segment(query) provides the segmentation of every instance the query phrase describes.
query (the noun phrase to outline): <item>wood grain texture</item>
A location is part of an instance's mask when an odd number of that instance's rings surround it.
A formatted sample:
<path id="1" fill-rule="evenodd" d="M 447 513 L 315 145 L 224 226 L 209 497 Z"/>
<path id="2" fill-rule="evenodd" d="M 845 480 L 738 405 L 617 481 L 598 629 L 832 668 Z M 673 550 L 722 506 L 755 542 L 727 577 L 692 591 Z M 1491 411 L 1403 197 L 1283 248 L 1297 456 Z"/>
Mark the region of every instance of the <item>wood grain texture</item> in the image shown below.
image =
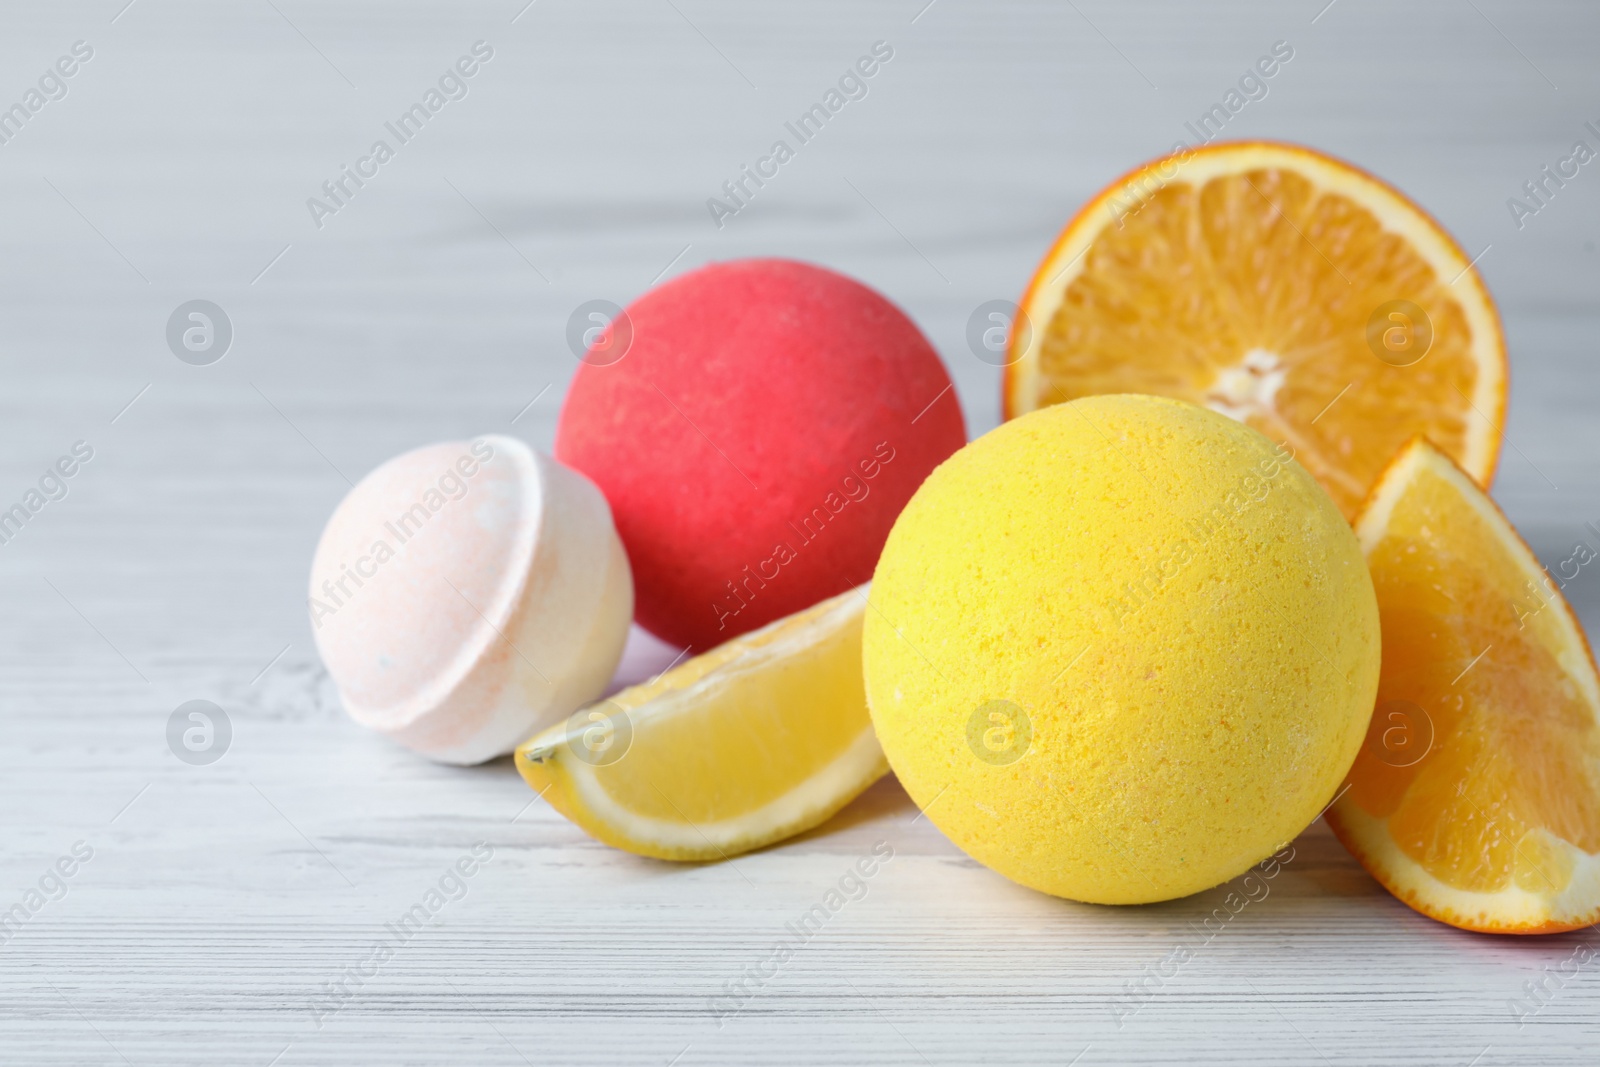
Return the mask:
<path id="1" fill-rule="evenodd" d="M 1296 55 L 1227 133 L 1308 141 L 1380 172 L 1429 206 L 1475 255 L 1504 311 L 1514 362 L 1509 442 L 1495 493 L 1550 563 L 1600 519 L 1596 282 L 1600 176 L 1586 168 L 1519 230 L 1504 203 L 1600 118 L 1599 16 L 1586 4 L 1221 4 L 731 3 L 236 3 L 99 0 L 0 11 L 0 105 L 20 98 L 77 39 L 95 54 L 0 153 L 0 506 L 8 506 L 78 439 L 96 454 L 0 554 L 0 912 L 19 901 L 78 840 L 94 854 L 0 949 L 0 1062 L 23 1064 L 622 1064 L 1593 1063 L 1600 978 L 1584 970 L 1520 1028 L 1507 1003 L 1595 932 L 1524 941 L 1475 937 L 1426 921 L 1386 896 L 1316 823 L 1263 898 L 1207 939 L 1196 930 L 1229 891 L 1133 910 L 1074 905 L 1018 889 L 966 859 L 886 780 L 816 833 L 731 863 L 686 868 L 642 860 L 594 844 L 526 791 L 507 760 L 472 770 L 429 766 L 347 721 L 313 652 L 302 590 L 312 545 L 347 483 L 398 451 L 435 440 L 511 431 L 546 449 L 573 361 L 564 339 L 568 314 L 594 297 L 625 303 L 655 281 L 711 260 L 758 253 L 812 258 L 875 284 L 923 324 L 953 373 L 973 435 L 998 421 L 998 375 L 966 348 L 966 318 L 984 300 L 1016 297 L 1058 228 L 1101 183 L 1170 144 L 1277 39 Z M 869 88 L 720 230 L 704 205 L 878 39 L 896 50 Z M 319 230 L 304 204 L 478 39 L 496 52 L 455 100 Z M 719 1004 L 814 902 L 880 840 L 895 852 L 854 899 L 719 1024 Z M 193 297 L 222 304 L 236 328 L 228 356 L 209 368 L 180 364 L 163 339 L 171 310 Z M 222 761 L 192 768 L 167 751 L 167 716 L 195 697 L 223 705 L 235 734 Z M 430 925 L 371 968 L 374 942 L 479 841 L 494 852 Z M 1592 631 L 1600 617 L 1600 579 L 1587 568 L 1567 589 Z M 356 966 L 369 969 L 335 1013 L 312 1010 Z M 1157 986 L 1150 977 L 1181 943 L 1193 956 Z"/>

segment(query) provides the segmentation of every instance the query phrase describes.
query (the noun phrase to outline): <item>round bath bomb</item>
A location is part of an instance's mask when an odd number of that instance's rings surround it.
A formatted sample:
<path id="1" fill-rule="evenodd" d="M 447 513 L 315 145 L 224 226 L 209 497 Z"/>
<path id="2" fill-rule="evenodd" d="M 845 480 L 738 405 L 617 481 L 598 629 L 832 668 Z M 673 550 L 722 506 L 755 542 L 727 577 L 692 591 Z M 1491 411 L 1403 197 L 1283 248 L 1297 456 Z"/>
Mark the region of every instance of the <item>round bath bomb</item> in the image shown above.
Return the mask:
<path id="1" fill-rule="evenodd" d="M 838 273 L 790 260 L 752 259 L 707 266 L 663 284 L 634 302 L 580 366 L 561 411 L 555 455 L 599 484 L 609 501 L 634 571 L 637 622 L 667 642 L 703 650 L 867 581 L 895 516 L 933 467 L 965 442 L 965 427 L 950 379 L 934 350 L 912 322 L 880 294 Z"/>
<path id="2" fill-rule="evenodd" d="M 309 602 L 317 646 L 351 718 L 437 761 L 470 765 L 508 752 L 529 735 L 602 695 L 620 657 L 632 614 L 632 582 L 604 497 L 587 479 L 509 437 L 488 435 L 475 440 L 431 445 L 396 457 L 367 475 L 340 503 L 323 532 L 313 561 Z"/>
<path id="3" fill-rule="evenodd" d="M 1332 800 L 1365 735 L 1377 688 L 1380 641 L 1375 594 L 1357 540 L 1330 497 L 1288 453 L 1251 428 L 1205 409 L 1170 399 L 1122 395 L 1091 397 L 1037 411 L 1003 425 L 955 454 L 925 481 L 896 523 L 875 573 L 864 630 L 864 666 L 872 719 L 894 772 L 928 817 L 969 855 L 1025 886 L 1089 903 L 1139 903 L 1189 895 L 1237 876 L 1293 839 Z"/>

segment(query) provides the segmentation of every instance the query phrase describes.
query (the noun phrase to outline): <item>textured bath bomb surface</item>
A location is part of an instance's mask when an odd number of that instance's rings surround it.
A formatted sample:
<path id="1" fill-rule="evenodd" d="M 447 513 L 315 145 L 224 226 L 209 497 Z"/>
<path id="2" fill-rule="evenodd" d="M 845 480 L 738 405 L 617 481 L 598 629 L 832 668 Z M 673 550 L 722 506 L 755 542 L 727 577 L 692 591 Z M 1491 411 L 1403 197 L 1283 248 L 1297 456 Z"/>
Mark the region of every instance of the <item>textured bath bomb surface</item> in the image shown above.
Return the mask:
<path id="1" fill-rule="evenodd" d="M 559 421 L 555 456 L 592 479 L 605 493 L 632 565 L 638 623 L 662 639 L 701 651 L 867 581 L 895 517 L 928 472 L 965 442 L 964 422 L 950 380 L 935 351 L 912 322 L 877 292 L 835 272 L 788 260 L 749 259 L 707 266 L 660 285 L 626 308 L 631 341 L 620 360 L 584 362 L 570 387 Z"/>
<path id="2" fill-rule="evenodd" d="M 864 665 L 872 719 L 892 767 L 918 805 L 961 849 L 1018 883 L 1089 903 L 1137 903 L 1188 895 L 1236 877 L 1295 837 L 1334 796 L 1364 737 L 1376 694 L 1380 641 L 1375 594 L 1356 539 L 1329 496 L 1286 451 L 1244 424 L 1184 402 L 1145 396 L 1098 396 L 1049 407 L 1002 425 L 957 453 L 930 476 L 896 522 L 876 571 L 864 631 Z"/>

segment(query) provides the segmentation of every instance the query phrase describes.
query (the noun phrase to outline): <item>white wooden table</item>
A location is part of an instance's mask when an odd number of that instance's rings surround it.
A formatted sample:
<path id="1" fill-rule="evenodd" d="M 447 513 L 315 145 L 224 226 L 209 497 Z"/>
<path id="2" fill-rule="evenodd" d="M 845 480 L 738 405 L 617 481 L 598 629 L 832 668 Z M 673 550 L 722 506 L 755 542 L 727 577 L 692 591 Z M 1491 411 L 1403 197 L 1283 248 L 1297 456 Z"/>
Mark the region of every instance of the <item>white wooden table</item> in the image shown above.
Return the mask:
<path id="1" fill-rule="evenodd" d="M 1514 359 L 1510 441 L 1495 493 L 1549 562 L 1600 519 L 1596 349 L 1600 174 L 1587 167 L 1518 230 L 1504 202 L 1600 120 L 1599 16 L 1586 4 L 1304 2 L 1246 5 L 980 4 L 971 0 L 765 5 L 687 0 L 317 4 L 304 0 L 73 0 L 0 10 L 0 106 L 9 106 L 80 40 L 94 52 L 0 149 L 0 503 L 8 508 L 80 439 L 94 455 L 0 553 L 0 909 L 24 906 L 0 950 L 0 1062 L 21 1064 L 832 1063 L 1594 1063 L 1600 976 L 1583 970 L 1520 1028 L 1508 1003 L 1595 932 L 1524 941 L 1469 936 L 1421 918 L 1385 895 L 1317 823 L 1260 901 L 1207 940 L 1196 929 L 1226 891 L 1134 910 L 1074 905 L 1021 890 L 967 860 L 886 780 L 818 832 L 728 864 L 681 868 L 600 847 L 531 796 L 506 760 L 470 770 L 430 766 L 347 722 L 312 649 L 303 585 L 315 536 L 350 480 L 415 444 L 495 430 L 547 447 L 573 360 L 563 337 L 571 309 L 595 297 L 625 303 L 656 280 L 713 259 L 780 253 L 829 264 L 881 288 L 922 323 L 954 374 L 973 435 L 997 423 L 998 374 L 966 349 L 966 318 L 980 302 L 1016 296 L 1059 225 L 1105 180 L 1169 146 L 1277 40 L 1295 55 L 1226 133 L 1303 140 L 1375 169 L 1421 200 L 1475 253 L 1504 313 Z M 895 55 L 829 126 L 719 230 L 704 204 L 880 39 Z M 319 229 L 306 205 L 480 39 L 494 56 Z M 718 1026 L 729 989 L 856 860 L 882 841 L 894 852 L 867 887 Z M 227 356 L 207 367 L 179 362 L 164 337 L 168 315 L 192 298 L 220 304 L 235 332 Z M 226 756 L 207 767 L 180 763 L 165 740 L 169 714 L 192 698 L 222 705 L 234 730 Z M 373 967 L 374 942 L 480 841 L 493 854 L 421 931 Z M 1600 580 L 1587 571 L 1568 591 L 1594 633 Z M 1180 943 L 1194 954 L 1176 973 L 1150 980 Z"/>

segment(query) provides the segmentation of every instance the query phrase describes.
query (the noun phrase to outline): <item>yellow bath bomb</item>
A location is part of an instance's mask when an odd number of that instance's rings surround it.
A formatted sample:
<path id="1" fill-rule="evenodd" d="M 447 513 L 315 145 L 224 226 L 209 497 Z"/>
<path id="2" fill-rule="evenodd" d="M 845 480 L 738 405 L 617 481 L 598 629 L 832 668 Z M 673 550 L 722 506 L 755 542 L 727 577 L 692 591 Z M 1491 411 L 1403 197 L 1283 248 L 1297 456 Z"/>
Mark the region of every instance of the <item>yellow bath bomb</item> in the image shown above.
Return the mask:
<path id="1" fill-rule="evenodd" d="M 864 669 L 872 718 L 890 764 L 915 802 L 965 852 L 1016 882 L 1088 903 L 1139 903 L 1184 896 L 1236 877 L 1292 839 L 1331 801 L 1365 737 L 1379 673 L 1379 622 L 1373 587 L 1355 537 L 1332 500 L 1282 445 L 1218 413 L 1170 399 L 1119 394 L 1086 398 L 1028 413 L 973 442 L 935 470 L 899 516 L 876 569 L 864 631 Z"/>

